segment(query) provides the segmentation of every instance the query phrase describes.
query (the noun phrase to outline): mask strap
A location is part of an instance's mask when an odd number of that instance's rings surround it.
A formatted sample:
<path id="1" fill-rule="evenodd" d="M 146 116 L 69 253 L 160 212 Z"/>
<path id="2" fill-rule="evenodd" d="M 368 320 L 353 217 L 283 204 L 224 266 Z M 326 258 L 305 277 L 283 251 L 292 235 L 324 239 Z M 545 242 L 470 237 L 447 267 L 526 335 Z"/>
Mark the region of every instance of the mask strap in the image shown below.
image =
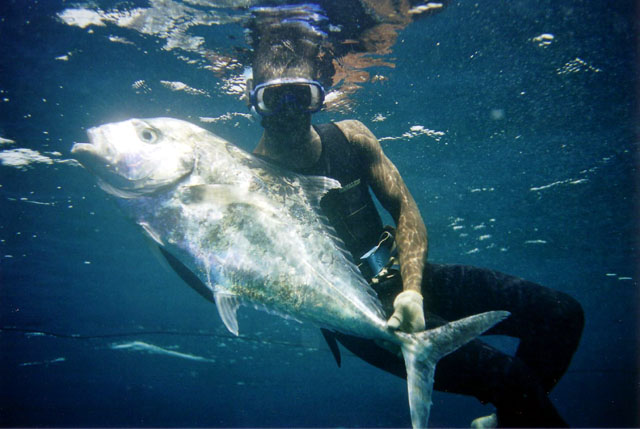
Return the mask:
<path id="1" fill-rule="evenodd" d="M 246 85 L 245 92 L 246 102 L 248 107 L 251 108 L 253 107 L 252 102 L 252 94 L 254 85 L 253 84 L 253 80 L 254 79 L 250 78 L 246 80 Z"/>

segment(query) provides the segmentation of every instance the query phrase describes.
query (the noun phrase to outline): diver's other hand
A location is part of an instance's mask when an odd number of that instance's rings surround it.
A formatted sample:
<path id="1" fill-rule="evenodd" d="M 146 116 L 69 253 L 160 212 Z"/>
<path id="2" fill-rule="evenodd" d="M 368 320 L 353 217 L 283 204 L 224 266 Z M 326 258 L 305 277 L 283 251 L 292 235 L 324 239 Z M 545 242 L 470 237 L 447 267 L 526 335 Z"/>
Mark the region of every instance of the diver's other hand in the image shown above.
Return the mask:
<path id="1" fill-rule="evenodd" d="M 425 321 L 423 305 L 423 298 L 421 294 L 412 290 L 406 290 L 397 295 L 394 301 L 394 312 L 387 323 L 388 328 L 410 333 L 417 332 L 425 330 Z"/>

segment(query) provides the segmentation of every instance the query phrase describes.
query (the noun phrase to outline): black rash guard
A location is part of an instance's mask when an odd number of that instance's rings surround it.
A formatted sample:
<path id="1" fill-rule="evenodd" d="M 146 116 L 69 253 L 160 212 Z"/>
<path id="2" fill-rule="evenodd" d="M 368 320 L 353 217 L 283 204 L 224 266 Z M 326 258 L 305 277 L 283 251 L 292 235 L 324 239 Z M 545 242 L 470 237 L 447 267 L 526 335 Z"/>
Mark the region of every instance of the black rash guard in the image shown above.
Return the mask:
<path id="1" fill-rule="evenodd" d="M 476 339 L 442 359 L 435 374 L 435 390 L 472 395 L 484 402 L 492 402 L 496 407 L 500 426 L 566 427 L 567 425 L 546 395 L 565 372 L 578 345 L 584 323 L 584 316 L 580 304 L 564 293 L 552 290 L 516 277 L 485 269 L 458 265 L 443 265 L 426 263 L 423 275 L 422 293 L 425 297 L 425 312 L 430 327 L 438 326 L 448 321 L 490 310 L 509 310 L 512 316 L 492 329 L 490 333 L 515 337 L 520 340 L 516 356 L 510 356 Z M 318 161 L 309 168 L 297 170 L 300 174 L 328 176 L 339 181 L 343 189 L 329 192 L 320 203 L 326 215 L 356 260 L 376 244 L 383 230 L 382 221 L 373 201 L 366 178 L 364 165 L 357 150 L 334 123 L 313 126 L 321 137 L 322 152 Z M 402 378 L 406 374 L 403 361 L 393 353 L 381 348 L 375 342 L 338 333 L 329 333 L 329 342 L 332 335 L 355 354 L 371 364 Z M 390 290 L 376 289 L 382 301 L 389 305 L 402 289 L 401 280 L 397 277 L 389 281 Z M 366 263 L 360 269 L 367 278 Z"/>
<path id="2" fill-rule="evenodd" d="M 380 236 L 383 232 L 383 224 L 369 191 L 369 184 L 366 178 L 364 167 L 361 157 L 354 145 L 350 144 L 340 129 L 334 123 L 313 125 L 321 138 L 322 148 L 321 155 L 315 164 L 307 168 L 295 170 L 299 174 L 325 176 L 338 180 L 343 187 L 338 190 L 332 190 L 322 200 L 321 207 L 339 236 L 344 242 L 365 275 L 370 278 L 370 273 L 366 272 L 366 264 L 361 264 L 360 257 L 377 244 Z"/>

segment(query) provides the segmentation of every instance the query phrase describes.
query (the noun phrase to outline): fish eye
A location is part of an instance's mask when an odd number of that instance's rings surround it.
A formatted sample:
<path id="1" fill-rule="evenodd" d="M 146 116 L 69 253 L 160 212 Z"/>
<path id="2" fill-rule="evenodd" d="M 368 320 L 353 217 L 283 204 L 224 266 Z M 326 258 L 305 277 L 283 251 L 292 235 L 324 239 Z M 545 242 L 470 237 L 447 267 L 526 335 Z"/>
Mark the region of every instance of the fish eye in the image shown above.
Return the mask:
<path id="1" fill-rule="evenodd" d="M 138 132 L 140 139 L 146 143 L 155 143 L 157 140 L 159 136 L 158 132 L 155 129 L 151 128 L 144 128 Z"/>

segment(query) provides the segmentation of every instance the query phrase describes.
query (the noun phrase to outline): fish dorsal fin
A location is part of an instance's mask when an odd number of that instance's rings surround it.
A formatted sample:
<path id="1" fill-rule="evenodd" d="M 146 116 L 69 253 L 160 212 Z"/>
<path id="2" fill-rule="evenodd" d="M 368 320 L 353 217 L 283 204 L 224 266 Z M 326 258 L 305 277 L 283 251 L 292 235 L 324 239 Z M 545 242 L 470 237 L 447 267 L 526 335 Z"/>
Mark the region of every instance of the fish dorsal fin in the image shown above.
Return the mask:
<path id="1" fill-rule="evenodd" d="M 215 302 L 220 316 L 227 329 L 233 334 L 237 336 L 239 335 L 239 330 L 237 318 L 237 310 L 241 303 L 239 298 L 234 294 L 224 291 L 221 287 L 217 287 L 214 293 L 215 297 Z"/>
<path id="2" fill-rule="evenodd" d="M 329 191 L 342 188 L 340 182 L 331 178 L 323 176 L 298 176 L 298 179 L 309 202 L 318 215 L 318 219 L 324 228 L 324 232 L 328 235 L 349 264 L 350 268 L 360 277 L 360 272 L 351 254 L 346 247 L 344 241 L 340 238 L 320 205 L 320 201 Z"/>
<path id="3" fill-rule="evenodd" d="M 298 176 L 305 195 L 318 216 L 318 220 L 322 226 L 323 230 L 322 232 L 330 238 L 344 259 L 344 267 L 348 269 L 354 274 L 353 278 L 359 283 L 359 290 L 364 294 L 360 296 L 370 303 L 372 307 L 376 309 L 380 317 L 384 317 L 377 294 L 364 278 L 351 254 L 331 223 L 320 205 L 320 201 L 330 190 L 342 188 L 339 181 L 323 176 Z"/>
<path id="4" fill-rule="evenodd" d="M 309 201 L 314 208 L 319 208 L 320 201 L 330 190 L 342 188 L 340 182 L 334 179 L 322 176 L 302 176 L 297 176 L 303 190 Z"/>

